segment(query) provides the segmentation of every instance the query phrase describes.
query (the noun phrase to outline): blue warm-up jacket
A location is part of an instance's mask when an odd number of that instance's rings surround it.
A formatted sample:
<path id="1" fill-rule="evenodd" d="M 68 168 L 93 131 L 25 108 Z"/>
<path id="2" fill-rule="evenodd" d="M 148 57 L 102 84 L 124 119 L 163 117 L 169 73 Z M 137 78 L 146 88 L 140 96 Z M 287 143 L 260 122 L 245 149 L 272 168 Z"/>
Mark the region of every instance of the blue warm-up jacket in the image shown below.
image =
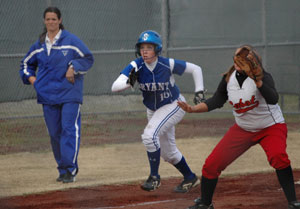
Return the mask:
<path id="1" fill-rule="evenodd" d="M 92 67 L 94 60 L 93 55 L 85 45 L 79 38 L 63 29 L 60 37 L 52 47 L 48 57 L 45 41 L 41 44 L 39 40 L 33 44 L 28 52 L 21 62 L 21 68 L 19 72 L 24 84 L 30 84 L 28 80 L 29 76 L 36 76 L 36 80 L 34 84 L 34 87 L 37 93 L 37 99 L 38 103 L 52 105 L 70 102 L 75 102 L 82 103 L 83 97 L 83 75 Z M 66 73 L 69 65 L 73 65 L 75 72 L 75 83 L 73 84 L 66 79 Z"/>

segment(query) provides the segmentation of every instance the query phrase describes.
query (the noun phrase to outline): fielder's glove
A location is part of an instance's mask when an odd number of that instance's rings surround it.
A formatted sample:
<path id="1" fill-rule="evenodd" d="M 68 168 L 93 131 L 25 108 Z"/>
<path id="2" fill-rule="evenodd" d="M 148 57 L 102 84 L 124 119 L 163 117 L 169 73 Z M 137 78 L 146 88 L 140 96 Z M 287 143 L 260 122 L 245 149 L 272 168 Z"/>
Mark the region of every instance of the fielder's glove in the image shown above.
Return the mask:
<path id="1" fill-rule="evenodd" d="M 129 77 L 127 81 L 128 82 L 126 83 L 131 85 L 131 87 L 135 87 L 134 86 L 137 80 L 138 76 L 138 72 L 135 71 L 135 68 L 132 68 L 131 72 L 129 73 Z"/>
<path id="2" fill-rule="evenodd" d="M 262 80 L 263 76 L 263 69 L 260 61 L 258 56 L 255 51 L 252 50 L 246 47 L 241 47 L 243 48 L 238 49 L 234 57 L 234 62 L 243 70 L 244 70 L 247 75 L 255 81 L 257 81 Z"/>
<path id="3" fill-rule="evenodd" d="M 205 97 L 204 91 L 197 91 L 199 92 L 195 92 L 195 95 L 194 100 L 193 100 L 195 105 L 196 105 L 205 101 L 206 100 Z"/>

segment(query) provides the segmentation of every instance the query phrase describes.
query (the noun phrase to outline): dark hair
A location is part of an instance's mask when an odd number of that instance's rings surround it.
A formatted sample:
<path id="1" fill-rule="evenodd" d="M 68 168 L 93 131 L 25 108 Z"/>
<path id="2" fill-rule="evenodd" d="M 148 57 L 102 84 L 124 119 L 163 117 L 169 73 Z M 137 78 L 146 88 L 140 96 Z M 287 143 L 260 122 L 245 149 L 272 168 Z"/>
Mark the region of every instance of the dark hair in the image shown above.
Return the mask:
<path id="1" fill-rule="evenodd" d="M 43 18 L 45 19 L 46 13 L 51 12 L 56 14 L 59 20 L 60 18 L 61 20 L 61 14 L 60 10 L 56 7 L 50 7 L 46 8 L 43 14 Z M 42 43 L 45 41 L 45 36 L 46 38 L 47 30 L 45 26 L 43 30 L 44 31 L 40 34 L 39 38 L 41 44 Z M 63 30 L 64 28 L 63 24 L 61 23 L 60 22 L 59 28 Z"/>

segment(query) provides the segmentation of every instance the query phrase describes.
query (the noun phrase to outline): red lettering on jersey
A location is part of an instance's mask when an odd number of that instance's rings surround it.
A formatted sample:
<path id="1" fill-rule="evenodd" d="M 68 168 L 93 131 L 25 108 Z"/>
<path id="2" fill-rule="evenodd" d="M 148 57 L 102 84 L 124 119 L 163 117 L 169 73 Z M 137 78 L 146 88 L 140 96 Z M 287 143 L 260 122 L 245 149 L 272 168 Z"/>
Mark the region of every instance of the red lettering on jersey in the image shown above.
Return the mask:
<path id="1" fill-rule="evenodd" d="M 235 112 L 241 114 L 239 113 L 243 113 L 253 109 L 259 105 L 259 101 L 257 101 L 256 102 L 255 97 L 254 94 L 251 98 L 251 100 L 246 100 L 244 103 L 241 98 L 238 103 L 234 104 L 232 103 L 234 102 L 230 101 L 228 102 L 233 106 L 235 110 L 234 110 Z"/>

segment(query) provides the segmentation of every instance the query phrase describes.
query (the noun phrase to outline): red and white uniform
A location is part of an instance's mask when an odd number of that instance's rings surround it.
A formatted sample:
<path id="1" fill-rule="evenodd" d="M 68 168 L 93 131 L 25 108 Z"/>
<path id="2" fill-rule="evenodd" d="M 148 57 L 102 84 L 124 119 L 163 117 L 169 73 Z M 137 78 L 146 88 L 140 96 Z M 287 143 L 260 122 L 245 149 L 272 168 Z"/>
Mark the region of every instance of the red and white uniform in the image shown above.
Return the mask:
<path id="1" fill-rule="evenodd" d="M 219 85 L 217 90 L 212 97 L 205 102 L 209 111 L 222 107 L 227 100 L 232 105 L 236 123 L 230 128 L 213 150 L 206 160 L 202 170 L 202 175 L 208 179 L 216 179 L 226 167 L 250 148 L 254 145 L 260 144 L 264 151 L 271 166 L 278 170 L 286 168 L 291 165 L 286 152 L 286 146 L 287 128 L 280 108 L 278 104 L 278 94 L 275 88 L 272 76 L 268 73 L 264 71 L 263 86 L 258 88 L 253 80 L 247 76 L 234 71 L 230 77 L 227 84 L 224 76 Z"/>
<path id="2" fill-rule="evenodd" d="M 236 71 L 234 71 L 231 76 L 227 85 L 228 98 L 229 102 L 233 107 L 233 115 L 235 116 L 235 120 L 238 126 L 247 131 L 256 132 L 263 129 L 268 127 L 277 123 L 284 123 L 284 118 L 281 111 L 279 104 L 272 105 L 267 103 L 265 99 L 257 88 L 255 82 L 249 77 L 245 79 L 241 88 L 236 78 Z"/>

